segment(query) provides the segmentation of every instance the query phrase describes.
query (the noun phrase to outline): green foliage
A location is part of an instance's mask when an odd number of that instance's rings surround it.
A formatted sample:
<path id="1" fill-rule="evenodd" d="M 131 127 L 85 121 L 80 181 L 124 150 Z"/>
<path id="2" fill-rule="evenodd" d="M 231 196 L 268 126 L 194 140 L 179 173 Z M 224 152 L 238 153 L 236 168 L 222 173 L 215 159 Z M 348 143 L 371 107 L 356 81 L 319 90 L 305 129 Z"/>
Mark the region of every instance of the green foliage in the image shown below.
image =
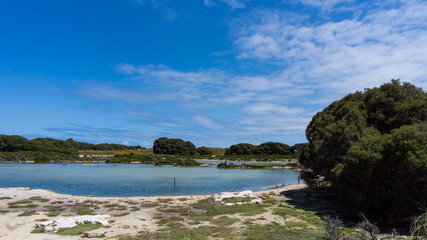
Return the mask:
<path id="1" fill-rule="evenodd" d="M 68 235 L 72 236 L 81 235 L 85 232 L 95 230 L 100 228 L 103 226 L 100 224 L 80 224 L 76 226 L 71 228 L 65 228 L 61 229 L 56 232 L 59 235 L 63 235 L 67 236 Z"/>
<path id="2" fill-rule="evenodd" d="M 41 227 L 39 228 L 35 228 L 35 229 L 30 232 L 32 233 L 45 233 L 45 229 Z"/>
<path id="3" fill-rule="evenodd" d="M 270 156 L 275 156 L 278 158 L 285 156 L 293 157 L 295 152 L 299 155 L 298 149 L 302 149 L 302 145 L 297 145 L 295 148 L 283 143 L 275 142 L 267 142 L 261 144 L 257 146 L 247 143 L 241 143 L 233 145 L 226 149 L 225 155 L 230 156 L 248 156 L 256 158 L 259 158 L 259 156 L 266 156 L 267 159 Z"/>
<path id="4" fill-rule="evenodd" d="M 52 159 L 76 158 L 78 154 L 78 150 L 117 150 L 136 149 L 140 149 L 140 146 L 129 146 L 118 144 L 108 144 L 104 143 L 95 145 L 93 144 L 82 142 L 77 142 L 72 139 L 69 139 L 65 141 L 49 138 L 38 138 L 30 140 L 20 136 L 12 135 L 0 135 L 0 160 L 11 161 L 28 160 L 32 160 L 37 163 L 48 163 Z"/>
<path id="5" fill-rule="evenodd" d="M 230 148 L 226 149 L 225 155 L 248 155 L 255 154 L 256 148 L 256 146 L 248 143 L 238 143 L 240 144 L 231 145 Z"/>
<path id="6" fill-rule="evenodd" d="M 116 155 L 114 159 L 109 159 L 104 162 L 107 163 L 125 163 L 138 162 L 144 164 L 153 164 L 157 166 L 162 166 L 166 165 L 173 166 L 181 166 L 188 167 L 199 166 L 200 163 L 192 159 L 167 155 L 136 155 L 131 153 L 131 154 Z"/>
<path id="7" fill-rule="evenodd" d="M 361 209 L 383 213 L 387 212 L 389 216 L 398 217 L 415 214 L 418 210 L 414 202 L 427 203 L 427 124 L 426 120 L 427 112 L 427 94 L 423 90 L 408 83 L 401 84 L 397 79 L 380 87 L 348 95 L 342 99 L 334 102 L 323 110 L 315 115 L 305 131 L 309 142 L 302 152 L 299 160 L 306 170 L 301 175 L 308 183 L 312 182 L 313 178 L 320 175 L 331 181 L 332 185 L 340 195 L 354 205 Z"/>
<path id="8" fill-rule="evenodd" d="M 197 154 L 198 154 L 202 156 L 209 156 L 214 155 L 214 153 L 211 149 L 204 146 L 197 148 Z"/>
<path id="9" fill-rule="evenodd" d="M 274 154 L 283 155 L 288 155 L 292 154 L 292 148 L 288 145 L 283 143 L 275 142 L 265 142 L 267 143 L 263 143 L 256 147 L 255 153 L 258 154 L 265 154 L 270 155 Z"/>
<path id="10" fill-rule="evenodd" d="M 424 235 L 424 237 L 427 236 L 427 210 L 424 210 L 424 213 L 414 219 L 411 225 L 411 236 L 414 237 L 420 237 L 420 240 Z"/>
<path id="11" fill-rule="evenodd" d="M 292 229 L 286 228 L 276 223 L 277 224 L 273 224 L 263 225 L 251 225 L 243 232 L 243 236 L 244 236 L 246 240 L 262 240 L 267 239 L 276 240 L 280 240 L 284 239 L 289 240 L 312 239 L 316 239 L 316 237 L 320 235 L 320 231 L 311 229 Z"/>
<path id="12" fill-rule="evenodd" d="M 0 152 L 12 152 L 23 151 L 27 151 L 31 149 L 29 141 L 25 138 L 20 136 L 14 135 L 9 136 L 7 135 L 0 135 Z"/>
<path id="13" fill-rule="evenodd" d="M 165 154 L 178 155 L 182 155 L 187 156 L 196 154 L 196 148 L 194 144 L 189 141 L 185 141 L 181 139 L 171 139 L 164 137 L 156 139 L 153 145 L 153 150 L 154 154 Z"/>
<path id="14" fill-rule="evenodd" d="M 251 216 L 260 214 L 266 211 L 262 205 L 258 204 L 247 204 L 228 206 L 215 201 L 213 198 L 210 198 L 201 200 L 191 205 L 195 208 L 207 211 L 203 215 L 204 217 L 221 215 L 225 214 L 229 214 L 242 213 L 246 216 Z"/>

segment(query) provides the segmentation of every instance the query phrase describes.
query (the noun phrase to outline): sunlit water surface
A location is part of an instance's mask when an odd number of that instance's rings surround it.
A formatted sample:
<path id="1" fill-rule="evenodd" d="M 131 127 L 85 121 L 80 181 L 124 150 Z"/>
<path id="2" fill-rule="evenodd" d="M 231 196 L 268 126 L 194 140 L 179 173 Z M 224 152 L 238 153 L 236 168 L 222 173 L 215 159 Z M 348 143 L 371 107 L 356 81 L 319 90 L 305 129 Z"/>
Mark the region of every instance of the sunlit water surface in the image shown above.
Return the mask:
<path id="1" fill-rule="evenodd" d="M 214 167 L 157 167 L 152 165 L 134 164 L 119 164 L 115 167 L 111 164 L 95 164 L 91 165 L 75 164 L 0 164 L 0 188 L 9 187 L 27 187 L 35 189 L 46 189 L 61 193 L 76 195 L 111 196 L 144 196 L 167 195 L 210 194 L 226 191 L 256 190 L 261 190 L 284 184 L 288 185 L 297 183 L 299 172 L 294 170 L 286 169 L 218 169 Z M 176 186 L 174 191 L 174 177 L 176 182 Z"/>

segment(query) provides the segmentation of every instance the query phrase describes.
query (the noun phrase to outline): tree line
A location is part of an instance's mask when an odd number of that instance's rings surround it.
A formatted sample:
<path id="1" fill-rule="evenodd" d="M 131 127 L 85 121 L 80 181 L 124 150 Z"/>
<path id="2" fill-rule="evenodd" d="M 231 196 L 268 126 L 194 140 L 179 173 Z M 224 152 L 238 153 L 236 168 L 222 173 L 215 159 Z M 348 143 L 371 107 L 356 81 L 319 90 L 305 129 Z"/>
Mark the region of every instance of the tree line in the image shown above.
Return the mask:
<path id="1" fill-rule="evenodd" d="M 1 159 L 11 160 L 23 158 L 31 158 L 42 162 L 47 161 L 51 158 L 60 158 L 75 157 L 79 154 L 78 150 L 117 150 L 136 149 L 140 149 L 140 146 L 128 146 L 120 144 L 106 144 L 108 143 L 94 144 L 75 141 L 71 138 L 67 140 L 60 140 L 49 138 L 38 138 L 30 140 L 24 137 L 16 135 L 0 135 L 0 152 L 2 153 L 0 156 Z"/>
<path id="2" fill-rule="evenodd" d="M 225 155 L 231 156 L 234 155 L 278 155 L 289 156 L 302 151 L 307 144 L 297 144 L 292 147 L 286 144 L 277 142 L 267 142 L 259 145 L 258 146 L 247 143 L 242 143 L 236 144 L 231 146 L 225 150 Z M 197 148 L 195 146 L 192 142 L 176 138 L 161 137 L 155 140 L 153 146 L 153 150 L 154 154 L 164 154 L 179 155 L 188 156 L 197 154 L 207 156 L 215 154 L 210 148 L 204 146 Z"/>

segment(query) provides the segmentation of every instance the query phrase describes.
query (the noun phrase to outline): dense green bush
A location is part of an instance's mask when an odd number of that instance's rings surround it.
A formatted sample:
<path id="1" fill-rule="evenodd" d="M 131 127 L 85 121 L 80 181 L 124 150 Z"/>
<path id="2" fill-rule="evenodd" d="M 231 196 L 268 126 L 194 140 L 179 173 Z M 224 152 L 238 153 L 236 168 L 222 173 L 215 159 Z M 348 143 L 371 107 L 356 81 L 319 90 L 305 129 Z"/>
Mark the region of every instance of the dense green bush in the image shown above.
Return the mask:
<path id="1" fill-rule="evenodd" d="M 316 114 L 306 129 L 306 135 L 309 142 L 300 157 L 300 162 L 305 168 L 302 175 L 308 183 L 313 182 L 313 177 L 324 176 L 326 180 L 330 181 L 340 195 L 359 208 L 382 213 L 388 212 L 392 216 L 401 216 L 414 213 L 417 208 L 416 202 L 426 205 L 427 201 L 427 146 L 426 124 L 427 108 L 427 94 L 420 88 L 408 83 L 401 84 L 397 79 L 379 87 L 348 95 L 342 99 L 331 104 L 322 111 Z"/>
<path id="2" fill-rule="evenodd" d="M 202 156 L 209 156 L 214 155 L 214 152 L 210 149 L 204 146 L 197 148 L 197 154 L 198 154 Z"/>
<path id="3" fill-rule="evenodd" d="M 283 143 L 275 142 L 267 142 L 259 145 L 258 146 L 247 143 L 241 143 L 233 145 L 226 149 L 225 154 L 229 156 L 234 155 L 242 155 L 240 156 L 249 155 L 262 155 L 267 156 L 271 155 L 286 156 L 294 156 L 295 152 L 299 155 L 300 152 L 298 150 L 302 149 L 304 144 L 296 144 L 295 148 Z"/>
<path id="4" fill-rule="evenodd" d="M 170 139 L 166 137 L 162 137 L 155 140 L 153 146 L 153 150 L 154 154 L 161 154 L 182 155 L 195 155 L 196 153 L 196 148 L 194 144 L 189 141 L 185 141 L 181 139 Z"/>
<path id="5" fill-rule="evenodd" d="M 238 144 L 232 145 L 228 148 L 226 149 L 225 154 L 226 155 L 250 155 L 255 154 L 256 148 L 256 146 L 248 143 L 240 143 Z"/>

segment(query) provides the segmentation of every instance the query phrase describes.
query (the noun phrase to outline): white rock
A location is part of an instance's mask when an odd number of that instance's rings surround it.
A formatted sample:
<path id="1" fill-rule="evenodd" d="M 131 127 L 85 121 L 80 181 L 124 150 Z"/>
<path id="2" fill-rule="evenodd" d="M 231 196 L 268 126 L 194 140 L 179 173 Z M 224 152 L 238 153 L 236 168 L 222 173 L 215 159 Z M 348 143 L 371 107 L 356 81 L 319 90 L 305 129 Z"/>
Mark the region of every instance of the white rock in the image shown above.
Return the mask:
<path id="1" fill-rule="evenodd" d="M 67 228 L 71 228 L 76 226 L 77 225 L 75 219 L 71 217 L 72 218 L 59 218 L 59 219 L 55 221 L 56 227 L 58 229 Z"/>
<path id="2" fill-rule="evenodd" d="M 256 199 L 252 199 L 251 202 L 252 203 L 258 204 L 262 204 L 263 202 L 264 201 L 260 198 L 254 198 Z"/>
<path id="3" fill-rule="evenodd" d="M 103 233 L 93 232 L 84 232 L 84 237 L 89 238 L 97 238 L 101 236 L 102 234 Z"/>
<path id="4" fill-rule="evenodd" d="M 105 226 L 109 225 L 108 221 L 104 218 L 107 218 L 111 216 L 109 215 L 86 215 L 82 216 L 74 217 L 75 223 L 80 224 L 101 224 L 104 226 Z"/>
<path id="5" fill-rule="evenodd" d="M 252 191 L 248 190 L 240 192 L 222 192 L 218 194 L 219 195 L 215 197 L 215 201 L 223 201 L 221 200 L 226 199 L 238 197 L 254 197 Z"/>
<path id="6" fill-rule="evenodd" d="M 55 232 L 56 230 L 53 226 L 49 225 L 50 226 L 47 226 L 44 228 L 45 232 Z"/>
<path id="7" fill-rule="evenodd" d="M 35 228 L 45 227 L 52 224 L 54 222 L 52 221 L 46 221 L 42 222 L 38 222 L 35 226 Z"/>
<path id="8" fill-rule="evenodd" d="M 225 203 L 224 205 L 228 206 L 232 206 L 236 204 L 234 203 Z"/>
<path id="9" fill-rule="evenodd" d="M 101 225 L 106 226 L 110 225 L 106 219 L 104 219 L 110 217 L 110 215 L 84 215 L 82 216 L 73 217 L 65 218 L 60 218 L 54 222 L 55 221 L 52 221 L 40 222 L 36 224 L 36 228 L 39 227 L 44 227 L 46 232 L 50 232 L 65 228 L 71 228 L 77 226 L 77 224 L 103 224 Z"/>

